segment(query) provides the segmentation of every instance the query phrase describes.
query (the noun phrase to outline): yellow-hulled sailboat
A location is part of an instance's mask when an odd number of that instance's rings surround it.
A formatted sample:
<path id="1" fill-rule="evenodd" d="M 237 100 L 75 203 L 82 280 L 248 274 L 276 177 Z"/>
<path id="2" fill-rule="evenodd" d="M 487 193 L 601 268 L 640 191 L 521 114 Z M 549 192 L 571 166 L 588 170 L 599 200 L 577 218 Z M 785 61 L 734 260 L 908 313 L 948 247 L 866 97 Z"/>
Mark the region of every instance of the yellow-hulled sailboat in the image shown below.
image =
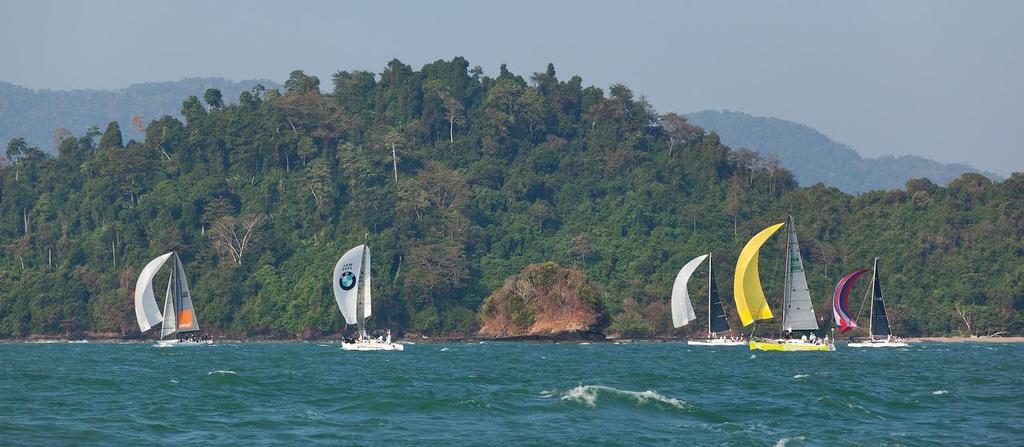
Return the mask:
<path id="1" fill-rule="evenodd" d="M 761 285 L 758 267 L 759 251 L 771 236 L 783 227 L 787 227 L 787 247 L 783 315 L 783 328 L 788 333 L 795 331 L 814 331 L 818 330 L 803 269 L 797 240 L 790 215 L 788 221 L 771 226 L 756 234 L 743 248 L 737 262 L 734 280 L 734 297 L 737 309 L 743 325 L 747 326 L 757 321 L 771 319 L 774 315 L 769 307 Z M 750 340 L 749 345 L 750 350 L 784 351 L 831 351 L 836 348 L 827 338 L 820 341 L 807 341 L 800 339 Z"/>

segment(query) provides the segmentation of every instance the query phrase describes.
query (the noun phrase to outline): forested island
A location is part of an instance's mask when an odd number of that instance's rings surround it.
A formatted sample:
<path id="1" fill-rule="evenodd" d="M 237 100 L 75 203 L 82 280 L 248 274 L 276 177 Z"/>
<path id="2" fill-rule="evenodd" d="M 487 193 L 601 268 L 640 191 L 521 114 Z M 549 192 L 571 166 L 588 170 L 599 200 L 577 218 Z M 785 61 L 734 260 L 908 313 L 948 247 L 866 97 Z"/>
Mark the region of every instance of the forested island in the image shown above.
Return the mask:
<path id="1" fill-rule="evenodd" d="M 626 86 L 588 87 L 580 76 L 560 80 L 553 66 L 524 78 L 505 69 L 492 78 L 461 57 L 414 68 L 393 59 L 381 73 L 338 71 L 327 88 L 315 77 L 294 70 L 282 90 L 255 86 L 229 105 L 218 89 L 184 99 L 179 118 L 138 116 L 129 123 L 112 122 L 79 135 L 61 132 L 55 158 L 17 138 L 8 142 L 0 175 L 0 337 L 59 336 L 139 337 L 131 297 L 137 275 L 147 260 L 173 249 L 186 264 L 201 324 L 207 332 L 230 337 L 307 338 L 339 335 L 345 326 L 331 294 L 330 272 L 341 253 L 367 239 L 373 251 L 375 309 L 369 326 L 428 336 L 518 336 L 574 332 L 633 337 L 692 336 L 702 327 L 671 328 L 668 302 L 672 281 L 682 264 L 698 254 L 714 252 L 717 278 L 731 313 L 732 265 L 751 234 L 793 213 L 802 246 L 808 281 L 822 327 L 828 324 L 830 295 L 838 277 L 879 257 L 894 331 L 903 335 L 1024 333 L 1024 173 L 996 182 L 977 174 L 965 174 L 944 188 L 924 179 L 908 181 L 904 189 L 851 195 L 822 185 L 800 186 L 783 166 L 754 152 L 727 148 L 718 138 L 675 113 L 659 113 Z M 761 276 L 771 301 L 781 299 L 783 242 L 776 240 L 762 250 Z M 132 126 L 145 135 L 144 141 L 124 141 L 120 126 Z M 863 288 L 850 297 L 860 305 Z"/>

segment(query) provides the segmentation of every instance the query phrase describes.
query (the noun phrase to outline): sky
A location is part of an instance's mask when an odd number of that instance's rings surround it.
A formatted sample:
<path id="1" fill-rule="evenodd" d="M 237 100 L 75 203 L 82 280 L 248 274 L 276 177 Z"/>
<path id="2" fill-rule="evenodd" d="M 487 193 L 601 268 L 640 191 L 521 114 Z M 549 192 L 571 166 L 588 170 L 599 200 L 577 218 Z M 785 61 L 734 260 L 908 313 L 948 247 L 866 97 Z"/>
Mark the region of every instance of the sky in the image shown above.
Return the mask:
<path id="1" fill-rule="evenodd" d="M 1003 175 L 1024 170 L 1024 145 L 1017 136 L 1024 119 L 1024 2 L 918 0 L 853 2 L 735 0 L 713 1 L 432 1 L 143 1 L 1 0 L 0 7 L 0 80 L 36 89 L 117 88 L 140 82 L 175 80 L 195 76 L 219 76 L 235 80 L 267 78 L 282 82 L 294 68 L 319 76 L 326 87 L 335 71 L 360 69 L 380 72 L 393 57 L 416 67 L 435 60 L 462 56 L 494 76 L 502 62 L 517 74 L 541 71 L 552 61 L 562 80 L 579 73 L 587 85 L 607 86 L 620 81 L 648 98 L 660 112 L 692 112 L 707 109 L 729 109 L 805 123 L 869 156 L 914 154 L 945 162 L 962 162 Z"/>

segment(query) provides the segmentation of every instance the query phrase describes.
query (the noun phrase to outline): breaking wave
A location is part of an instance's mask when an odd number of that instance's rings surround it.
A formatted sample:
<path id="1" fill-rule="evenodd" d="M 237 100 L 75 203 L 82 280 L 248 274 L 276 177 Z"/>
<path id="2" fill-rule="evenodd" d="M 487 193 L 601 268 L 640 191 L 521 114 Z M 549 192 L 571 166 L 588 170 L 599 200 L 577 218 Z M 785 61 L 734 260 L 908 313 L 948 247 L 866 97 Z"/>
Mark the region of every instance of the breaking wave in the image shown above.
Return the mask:
<path id="1" fill-rule="evenodd" d="M 797 436 L 793 438 L 785 438 L 785 437 L 780 439 L 776 442 L 775 447 L 786 447 L 790 441 L 804 441 L 806 438 L 803 436 Z"/>
<path id="2" fill-rule="evenodd" d="M 596 407 L 602 398 L 631 400 L 640 405 L 660 405 L 682 410 L 688 409 L 687 403 L 678 399 L 665 396 L 651 390 L 639 392 L 598 385 L 581 385 L 567 391 L 561 395 L 561 400 L 574 402 L 583 404 L 589 407 Z"/>

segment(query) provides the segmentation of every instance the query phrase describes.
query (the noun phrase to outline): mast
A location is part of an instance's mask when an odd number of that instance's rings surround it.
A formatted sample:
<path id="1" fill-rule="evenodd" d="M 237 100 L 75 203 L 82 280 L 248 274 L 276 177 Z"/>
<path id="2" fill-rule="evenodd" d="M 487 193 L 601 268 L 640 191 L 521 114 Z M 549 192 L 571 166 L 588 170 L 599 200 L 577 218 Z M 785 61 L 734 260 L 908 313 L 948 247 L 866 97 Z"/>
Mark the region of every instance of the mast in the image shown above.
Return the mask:
<path id="1" fill-rule="evenodd" d="M 360 271 L 357 283 L 359 287 L 356 294 L 356 316 L 357 330 L 359 338 L 365 338 L 365 330 L 363 318 L 362 304 L 362 300 L 359 299 L 361 294 L 359 292 L 365 286 L 362 284 L 364 279 L 363 272 L 365 253 L 365 245 L 364 243 L 360 261 Z"/>
<path id="2" fill-rule="evenodd" d="M 174 255 L 174 264 L 172 268 L 175 288 L 174 286 L 174 310 L 176 319 L 175 324 L 175 330 L 178 330 L 178 317 L 183 306 L 183 299 L 179 275 L 181 273 L 177 267 L 180 262 L 180 259 L 176 251 Z"/>
<path id="3" fill-rule="evenodd" d="M 788 213 L 786 224 L 787 235 L 786 240 L 786 249 L 784 250 L 785 262 L 784 285 L 784 290 L 782 312 L 782 319 L 783 323 L 780 338 L 786 333 L 786 313 L 791 297 L 791 260 L 790 249 L 792 242 L 793 226 L 792 219 L 792 215 Z"/>
<path id="4" fill-rule="evenodd" d="M 709 339 L 712 338 L 712 319 L 713 315 L 712 306 L 712 279 L 713 281 L 712 272 L 712 254 L 709 252 L 708 257 L 708 323 Z"/>
<path id="5" fill-rule="evenodd" d="M 878 258 L 874 258 L 873 266 L 872 271 L 871 294 L 871 303 L 869 313 L 869 335 L 870 339 L 874 340 L 874 332 L 873 328 L 874 324 L 874 302 L 876 298 L 874 293 L 877 275 L 877 264 Z"/>
<path id="6" fill-rule="evenodd" d="M 368 278 L 367 262 L 368 238 L 368 234 L 364 234 L 364 241 L 360 258 L 359 277 L 357 283 L 358 287 L 356 295 L 356 312 L 357 328 L 360 338 L 368 338 L 365 329 L 365 316 L 369 313 L 366 307 L 366 303 L 363 297 L 367 292 L 368 283 L 364 283 Z"/>

